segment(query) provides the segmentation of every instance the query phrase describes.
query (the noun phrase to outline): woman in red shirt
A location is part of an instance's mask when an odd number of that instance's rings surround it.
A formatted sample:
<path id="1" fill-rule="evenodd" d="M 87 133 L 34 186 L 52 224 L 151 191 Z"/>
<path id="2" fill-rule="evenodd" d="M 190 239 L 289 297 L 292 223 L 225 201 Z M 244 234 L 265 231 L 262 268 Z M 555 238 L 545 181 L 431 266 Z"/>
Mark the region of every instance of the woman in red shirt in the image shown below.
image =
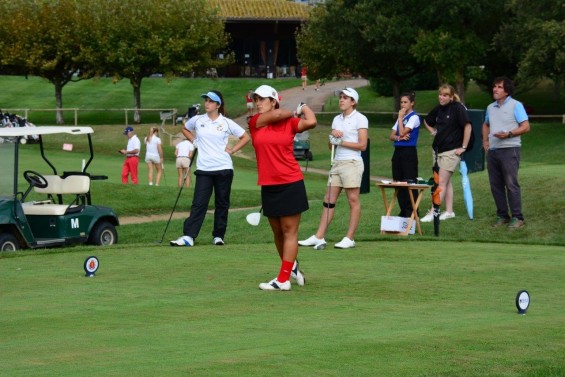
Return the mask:
<path id="1" fill-rule="evenodd" d="M 254 91 L 253 95 L 257 112 L 249 121 L 249 129 L 256 155 L 258 171 L 258 183 L 261 187 L 261 197 L 264 215 L 267 216 L 273 232 L 275 245 L 282 262 L 279 275 L 269 282 L 260 284 L 259 289 L 266 290 L 286 291 L 291 289 L 290 277 L 295 278 L 298 285 L 304 285 L 304 276 L 300 270 L 296 259 L 298 251 L 298 231 L 301 214 L 309 208 L 302 172 L 294 156 L 293 149 L 293 142 L 295 134 L 314 128 L 317 122 L 314 112 L 306 104 L 299 104 L 295 114 L 288 110 L 280 109 L 278 92 L 270 86 L 262 85 Z"/>

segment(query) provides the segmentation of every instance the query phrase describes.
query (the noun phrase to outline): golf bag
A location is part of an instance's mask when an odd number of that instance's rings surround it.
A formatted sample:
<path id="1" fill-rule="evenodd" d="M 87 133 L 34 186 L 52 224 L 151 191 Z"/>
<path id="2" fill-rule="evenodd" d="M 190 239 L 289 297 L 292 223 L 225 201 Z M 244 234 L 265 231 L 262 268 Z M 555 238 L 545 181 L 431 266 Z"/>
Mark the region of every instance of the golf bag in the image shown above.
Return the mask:
<path id="1" fill-rule="evenodd" d="M 200 104 L 192 104 L 194 105 L 190 106 L 185 114 L 181 116 L 178 116 L 175 121 L 175 124 L 179 123 L 183 126 L 185 124 L 187 120 L 199 114 L 200 106 Z"/>

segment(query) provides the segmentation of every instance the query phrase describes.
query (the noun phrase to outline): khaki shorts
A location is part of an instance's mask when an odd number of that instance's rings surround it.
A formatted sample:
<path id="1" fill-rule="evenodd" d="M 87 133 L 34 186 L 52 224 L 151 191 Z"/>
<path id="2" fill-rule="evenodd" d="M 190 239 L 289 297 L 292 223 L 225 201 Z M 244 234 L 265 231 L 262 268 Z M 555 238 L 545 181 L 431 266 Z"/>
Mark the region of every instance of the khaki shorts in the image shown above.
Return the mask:
<path id="1" fill-rule="evenodd" d="M 247 109 L 253 109 L 254 105 L 253 102 L 247 102 L 246 105 Z"/>
<path id="2" fill-rule="evenodd" d="M 438 165 L 441 170 L 446 170 L 452 173 L 456 171 L 461 159 L 461 157 L 455 154 L 455 149 L 449 151 L 443 152 L 438 154 Z"/>
<path id="3" fill-rule="evenodd" d="M 190 162 L 191 162 L 190 158 L 186 157 L 178 157 L 176 160 L 176 168 L 189 168 L 190 166 Z"/>
<path id="4" fill-rule="evenodd" d="M 360 188 L 362 177 L 364 170 L 364 165 L 362 160 L 346 160 L 344 161 L 335 161 L 330 172 L 331 177 L 328 181 L 328 185 L 340 187 L 345 188 Z"/>

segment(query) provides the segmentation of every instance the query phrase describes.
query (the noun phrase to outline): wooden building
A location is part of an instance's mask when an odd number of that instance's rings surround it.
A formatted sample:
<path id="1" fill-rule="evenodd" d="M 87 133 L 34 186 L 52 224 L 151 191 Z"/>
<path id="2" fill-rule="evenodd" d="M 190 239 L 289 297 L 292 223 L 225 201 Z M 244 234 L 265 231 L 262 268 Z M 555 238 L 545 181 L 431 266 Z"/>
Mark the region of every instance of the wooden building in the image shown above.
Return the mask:
<path id="1" fill-rule="evenodd" d="M 211 0 L 210 4 L 218 7 L 218 13 L 225 23 L 225 31 L 231 35 L 230 49 L 235 55 L 235 63 L 231 65 L 220 69 L 220 75 L 227 77 L 287 77 L 300 76 L 296 45 L 295 33 L 308 18 L 311 6 L 285 0 Z"/>

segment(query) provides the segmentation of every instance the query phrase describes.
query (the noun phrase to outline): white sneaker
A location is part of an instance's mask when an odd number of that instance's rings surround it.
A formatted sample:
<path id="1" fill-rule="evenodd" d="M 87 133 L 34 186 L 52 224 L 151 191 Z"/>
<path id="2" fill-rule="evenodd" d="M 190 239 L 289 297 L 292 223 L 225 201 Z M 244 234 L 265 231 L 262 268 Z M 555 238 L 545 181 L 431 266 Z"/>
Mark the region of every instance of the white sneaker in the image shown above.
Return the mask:
<path id="1" fill-rule="evenodd" d="M 305 278 L 303 272 L 300 270 L 298 261 L 296 260 L 295 260 L 291 274 L 291 277 L 294 278 L 299 286 L 304 286 L 305 284 Z"/>
<path id="2" fill-rule="evenodd" d="M 439 219 L 442 220 L 450 219 L 455 217 L 455 213 L 453 212 L 445 212 L 440 215 Z"/>
<path id="3" fill-rule="evenodd" d="M 173 246 L 186 246 L 190 247 L 194 245 L 194 241 L 192 237 L 188 236 L 182 236 L 177 239 L 178 240 L 170 241 L 170 245 Z"/>
<path id="4" fill-rule="evenodd" d="M 220 237 L 214 237 L 213 240 L 213 244 L 216 245 L 221 246 L 225 245 L 225 244 L 222 238 Z"/>
<path id="5" fill-rule="evenodd" d="M 432 222 L 433 220 L 433 210 L 430 210 L 424 217 L 420 218 L 420 222 Z"/>
<path id="6" fill-rule="evenodd" d="M 299 246 L 312 246 L 316 250 L 324 250 L 327 244 L 324 238 L 320 239 L 315 236 L 317 235 L 313 235 L 306 240 L 298 241 Z"/>
<path id="7" fill-rule="evenodd" d="M 354 248 L 355 246 L 355 241 L 352 240 L 347 237 L 344 237 L 340 242 L 335 244 L 335 248 L 344 249 L 350 248 Z"/>
<path id="8" fill-rule="evenodd" d="M 258 287 L 262 290 L 277 291 L 290 291 L 291 289 L 291 285 L 290 281 L 287 281 L 283 283 L 279 282 L 276 278 L 267 283 L 260 283 Z"/>

